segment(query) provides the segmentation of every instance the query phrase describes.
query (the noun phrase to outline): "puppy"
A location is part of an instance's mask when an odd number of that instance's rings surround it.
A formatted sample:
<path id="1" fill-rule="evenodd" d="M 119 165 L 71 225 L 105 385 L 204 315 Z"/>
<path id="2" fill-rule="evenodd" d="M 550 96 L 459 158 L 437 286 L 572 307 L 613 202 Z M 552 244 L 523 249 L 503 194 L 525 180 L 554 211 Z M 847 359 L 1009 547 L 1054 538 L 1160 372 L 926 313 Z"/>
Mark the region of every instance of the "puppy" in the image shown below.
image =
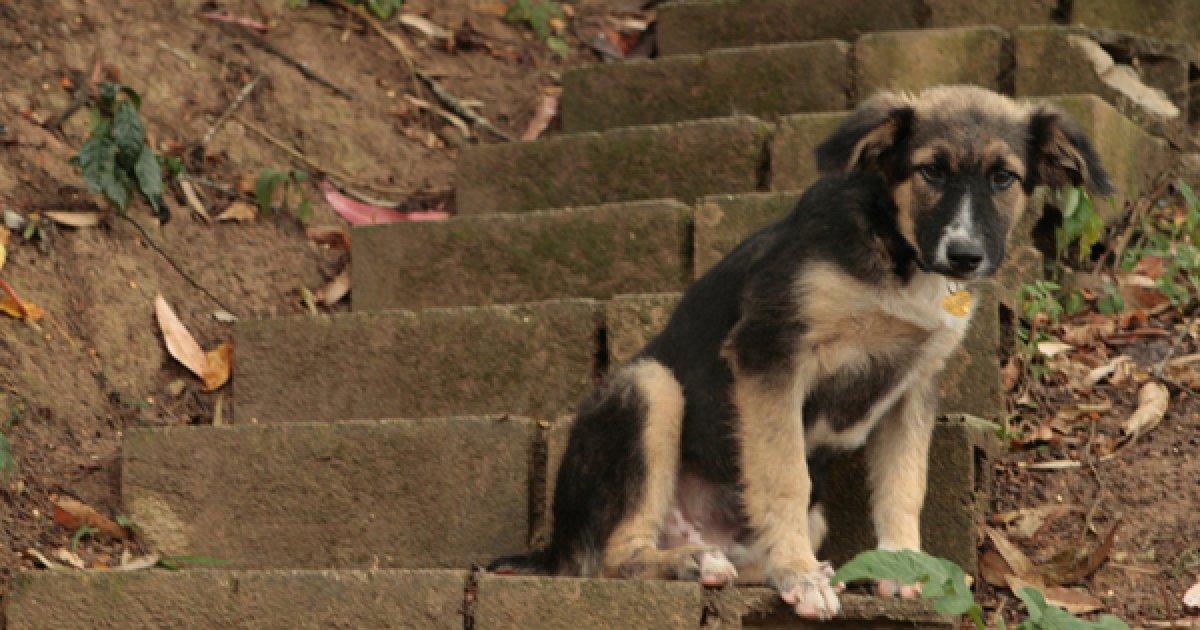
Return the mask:
<path id="1" fill-rule="evenodd" d="M 733 580 L 768 582 L 800 616 L 827 619 L 840 611 L 830 566 L 815 557 L 825 531 L 812 483 L 829 454 L 866 447 L 872 518 L 880 549 L 920 549 L 919 514 L 924 499 L 928 453 L 936 409 L 935 378 L 967 329 L 972 305 L 964 283 L 993 274 L 1004 260 L 1007 239 L 1035 186 L 1083 185 L 1099 195 L 1111 193 L 1110 181 L 1086 136 L 1058 110 L 1044 105 L 1026 105 L 978 87 L 939 87 L 914 95 L 882 93 L 864 103 L 816 150 L 821 176 L 786 217 L 751 236 L 689 288 L 663 332 L 583 403 L 570 434 L 553 501 L 554 532 L 547 548 L 528 555 L 499 559 L 490 567 L 496 571 L 686 579 L 716 586 Z"/>

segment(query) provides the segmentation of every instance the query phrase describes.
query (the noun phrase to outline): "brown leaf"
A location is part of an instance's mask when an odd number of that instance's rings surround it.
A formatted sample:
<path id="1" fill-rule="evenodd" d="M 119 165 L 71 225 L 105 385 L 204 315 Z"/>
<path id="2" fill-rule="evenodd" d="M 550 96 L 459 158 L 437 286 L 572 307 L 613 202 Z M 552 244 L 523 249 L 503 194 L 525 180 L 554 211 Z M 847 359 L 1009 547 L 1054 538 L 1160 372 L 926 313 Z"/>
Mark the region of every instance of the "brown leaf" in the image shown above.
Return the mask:
<path id="1" fill-rule="evenodd" d="M 106 217 L 106 212 L 96 211 L 45 211 L 42 214 L 59 224 L 78 228 L 93 227 L 99 224 Z"/>
<path id="2" fill-rule="evenodd" d="M 201 375 L 205 391 L 212 391 L 224 385 L 231 376 L 234 342 L 228 341 L 222 343 L 214 349 L 206 354 L 206 366 Z"/>
<path id="3" fill-rule="evenodd" d="M 44 310 L 32 303 L 22 300 L 12 287 L 4 280 L 0 278 L 0 290 L 4 292 L 4 297 L 0 298 L 0 311 L 19 319 L 23 319 L 28 322 L 35 323 L 45 315 Z"/>
<path id="4" fill-rule="evenodd" d="M 1132 270 L 1133 273 L 1145 276 L 1156 280 L 1162 276 L 1165 270 L 1165 260 L 1160 257 L 1152 255 L 1144 255 L 1138 262 Z"/>
<path id="5" fill-rule="evenodd" d="M 1093 369 L 1088 374 L 1083 380 L 1083 384 L 1088 387 L 1092 387 L 1111 376 L 1120 368 L 1123 363 L 1132 362 L 1131 356 L 1121 355 L 1110 361 L 1106 364 Z"/>
<path id="6" fill-rule="evenodd" d="M 348 294 L 351 288 L 350 281 L 350 265 L 347 265 L 339 274 L 325 285 L 317 290 L 314 295 L 317 302 L 330 306 L 336 303 Z"/>
<path id="7" fill-rule="evenodd" d="M 1161 305 L 1169 303 L 1169 299 L 1159 290 L 1154 279 L 1144 275 L 1129 273 L 1125 274 L 1118 274 L 1116 278 L 1119 291 L 1128 306 L 1151 310 Z"/>
<path id="8" fill-rule="evenodd" d="M 554 94 L 543 94 L 538 108 L 525 131 L 521 134 L 521 140 L 529 141 L 537 139 L 547 128 L 557 114 L 559 99 L 558 95 Z"/>
<path id="9" fill-rule="evenodd" d="M 190 181 L 182 178 L 178 178 L 178 182 L 181 189 L 190 208 L 207 223 L 211 223 L 212 219 L 209 215 L 205 207 L 196 192 Z"/>
<path id="10" fill-rule="evenodd" d="M 1065 609 L 1074 614 L 1081 614 L 1096 611 L 1103 607 L 1103 603 L 1088 593 L 1067 588 L 1043 586 L 1036 581 L 1024 580 L 1016 576 L 1008 575 L 1006 580 L 1010 589 L 1015 593 L 1023 588 L 1031 586 L 1041 591 L 1048 603 Z"/>
<path id="11" fill-rule="evenodd" d="M 73 498 L 60 496 L 53 500 L 53 520 L 67 529 L 74 531 L 85 525 L 90 527 L 105 535 L 117 539 L 125 539 L 128 535 L 127 530 L 89 506 Z"/>
<path id="12" fill-rule="evenodd" d="M 207 367 L 207 359 L 205 353 L 176 315 L 160 293 L 155 300 L 155 313 L 168 351 L 173 357 L 197 376 L 203 378 Z"/>
<path id="13" fill-rule="evenodd" d="M 1138 406 L 1124 424 L 1121 430 L 1127 435 L 1136 436 L 1153 429 L 1162 419 L 1166 413 L 1169 401 L 1169 393 L 1166 387 L 1156 382 L 1150 381 L 1141 386 L 1138 396 Z"/>
<path id="14" fill-rule="evenodd" d="M 1017 385 L 1019 381 L 1021 373 L 1021 367 L 1020 360 L 1016 357 L 1010 357 L 1005 363 L 1001 369 L 1001 379 L 1003 390 L 1007 392 L 1012 391 Z"/>
<path id="15" fill-rule="evenodd" d="M 993 545 L 1007 564 L 1013 574 L 1020 576 L 1028 576 L 1033 574 L 1033 562 L 999 530 L 985 525 L 985 530 Z"/>
<path id="16" fill-rule="evenodd" d="M 985 551 L 980 555 L 979 562 L 979 568 L 982 578 L 988 583 L 993 586 L 1005 586 L 1006 582 L 1005 577 L 1010 569 L 999 553 L 990 549 Z"/>
<path id="17" fill-rule="evenodd" d="M 251 221 L 257 218 L 257 208 L 249 203 L 239 200 L 232 203 L 217 217 L 217 221 Z"/>

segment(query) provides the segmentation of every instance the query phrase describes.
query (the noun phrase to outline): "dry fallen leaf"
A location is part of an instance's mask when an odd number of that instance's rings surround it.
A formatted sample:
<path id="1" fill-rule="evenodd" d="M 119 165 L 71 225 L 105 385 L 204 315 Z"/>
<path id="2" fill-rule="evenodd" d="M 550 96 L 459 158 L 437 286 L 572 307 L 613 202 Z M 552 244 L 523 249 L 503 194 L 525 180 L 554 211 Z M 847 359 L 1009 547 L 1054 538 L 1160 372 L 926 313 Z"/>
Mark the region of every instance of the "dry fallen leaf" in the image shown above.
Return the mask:
<path id="1" fill-rule="evenodd" d="M 1121 365 L 1128 362 L 1132 362 L 1132 358 L 1126 355 L 1120 355 L 1106 364 L 1093 369 L 1088 374 L 1083 380 L 1083 384 L 1088 387 L 1094 386 L 1100 382 L 1113 375 Z"/>
<path id="2" fill-rule="evenodd" d="M 1022 370 L 1020 360 L 1015 356 L 1009 358 L 1002 367 L 1000 372 L 1003 391 L 1008 392 L 1012 391 L 1018 384 Z"/>
<path id="3" fill-rule="evenodd" d="M 161 556 L 158 554 L 150 554 L 139 558 L 131 559 L 127 562 L 123 562 L 114 569 L 119 571 L 132 571 L 152 568 L 158 564 Z"/>
<path id="4" fill-rule="evenodd" d="M 557 114 L 559 102 L 559 98 L 557 94 L 543 94 L 538 108 L 525 131 L 521 134 L 521 140 L 528 141 L 537 139 L 547 128 Z"/>
<path id="5" fill-rule="evenodd" d="M 97 211 L 45 211 L 42 214 L 59 224 L 77 228 L 92 227 L 97 225 L 102 221 L 106 214 L 105 212 Z"/>
<path id="6" fill-rule="evenodd" d="M 1006 586 L 1005 576 L 1010 569 L 1007 564 L 999 554 L 994 550 L 990 549 L 985 551 L 980 555 L 979 562 L 979 568 L 982 578 L 988 583 L 993 586 Z"/>
<path id="7" fill-rule="evenodd" d="M 43 567 L 50 570 L 63 571 L 67 569 L 67 567 L 52 561 L 37 550 L 33 548 L 27 548 L 24 553 L 32 558 Z"/>
<path id="8" fill-rule="evenodd" d="M 207 366 L 207 359 L 205 353 L 176 315 L 161 293 L 155 298 L 155 313 L 169 353 L 174 358 L 196 375 L 202 378 Z"/>
<path id="9" fill-rule="evenodd" d="M 381 224 L 402 221 L 427 221 L 444 220 L 449 218 L 449 213 L 444 211 L 402 212 L 393 209 L 370 205 L 352 199 L 341 193 L 331 184 L 327 181 L 322 181 L 320 187 L 326 199 L 338 214 L 348 221 L 352 225 L 360 225 Z"/>
<path id="10" fill-rule="evenodd" d="M 337 250 L 350 251 L 351 242 L 350 237 L 344 228 L 336 226 L 313 226 L 306 229 L 306 233 L 310 240 L 318 244 L 325 245 Z"/>
<path id="11" fill-rule="evenodd" d="M 1019 509 L 1016 517 L 1007 529 L 1008 533 L 1018 538 L 1025 539 L 1032 538 L 1048 520 L 1065 515 L 1069 510 L 1067 506 L 1061 505 L 1047 505 L 1039 507 Z"/>
<path id="12" fill-rule="evenodd" d="M 1146 309 L 1153 309 L 1168 303 L 1170 299 L 1158 289 L 1157 283 L 1153 278 L 1139 274 L 1129 273 L 1127 274 L 1118 274 L 1116 278 L 1119 291 L 1128 306 Z"/>
<path id="13" fill-rule="evenodd" d="M 52 553 L 54 558 L 67 565 L 73 568 L 82 570 L 86 568 L 86 563 L 76 554 L 65 548 L 56 548 Z"/>
<path id="14" fill-rule="evenodd" d="M 1006 575 L 1006 580 L 1010 589 L 1015 593 L 1023 588 L 1031 586 L 1041 591 L 1048 603 L 1065 609 L 1074 614 L 1081 614 L 1096 611 L 1103 607 L 1103 603 L 1085 592 L 1061 587 L 1044 586 L 1036 581 L 1029 581 L 1013 575 Z"/>
<path id="15" fill-rule="evenodd" d="M 1039 353 L 1048 358 L 1053 357 L 1072 348 L 1070 344 L 1058 341 L 1045 341 L 1037 343 L 1037 349 Z"/>
<path id="16" fill-rule="evenodd" d="M 1131 436 L 1136 436 L 1152 429 L 1160 422 L 1166 413 L 1169 401 L 1169 393 L 1166 387 L 1156 382 L 1151 381 L 1145 383 L 1138 392 L 1138 406 L 1121 428 L 1124 433 Z"/>
<path id="17" fill-rule="evenodd" d="M 229 379 L 231 375 L 233 354 L 234 347 L 232 342 L 227 341 L 222 343 L 214 349 L 206 354 L 206 366 L 200 375 L 205 387 L 205 391 L 212 391 L 224 385 Z"/>
<path id="18" fill-rule="evenodd" d="M 252 221 L 257 218 L 257 208 L 249 203 L 239 200 L 232 203 L 217 217 L 217 221 Z"/>
<path id="19" fill-rule="evenodd" d="M 107 536 L 118 539 L 125 539 L 128 535 L 127 530 L 89 506 L 73 498 L 60 496 L 53 500 L 53 520 L 67 529 L 74 531 L 85 525 L 90 527 Z"/>
<path id="20" fill-rule="evenodd" d="M 336 303 L 348 294 L 351 288 L 350 281 L 350 265 L 347 265 L 338 275 L 314 293 L 314 297 L 317 302 L 330 306 Z"/>
<path id="21" fill-rule="evenodd" d="M 207 223 L 210 223 L 212 220 L 192 185 L 191 182 L 181 177 L 177 179 L 181 189 L 190 208 Z"/>
<path id="22" fill-rule="evenodd" d="M 1200 582 L 1197 582 L 1187 590 L 1183 597 L 1183 605 L 1192 609 L 1200 608 Z"/>
<path id="23" fill-rule="evenodd" d="M 989 526 L 985 526 L 985 530 L 993 545 L 1011 570 L 1011 573 L 1021 576 L 1027 576 L 1033 573 L 1033 563 L 1027 556 L 1000 531 Z"/>
<path id="24" fill-rule="evenodd" d="M 15 318 L 21 319 L 34 324 L 45 315 L 45 311 L 33 303 L 22 300 L 5 280 L 0 279 L 0 290 L 3 290 L 4 296 L 0 298 L 0 311 L 5 313 Z"/>
<path id="25" fill-rule="evenodd" d="M 454 36 L 451 32 L 427 19 L 418 15 L 405 13 L 398 16 L 398 21 L 406 27 L 430 39 L 443 43 L 447 42 Z"/>

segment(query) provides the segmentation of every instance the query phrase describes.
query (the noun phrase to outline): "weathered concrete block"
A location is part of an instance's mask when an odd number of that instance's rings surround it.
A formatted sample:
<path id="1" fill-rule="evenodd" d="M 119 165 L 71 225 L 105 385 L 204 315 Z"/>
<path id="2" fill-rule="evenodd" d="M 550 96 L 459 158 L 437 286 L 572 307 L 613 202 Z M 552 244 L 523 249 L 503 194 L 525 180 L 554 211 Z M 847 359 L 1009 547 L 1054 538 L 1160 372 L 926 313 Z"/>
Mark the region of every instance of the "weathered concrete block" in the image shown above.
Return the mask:
<path id="1" fill-rule="evenodd" d="M 341 423 L 139 429 L 127 431 L 123 450 L 122 500 L 151 549 L 172 555 L 202 555 L 223 559 L 229 568 L 457 567 L 526 549 L 529 533 L 529 483 L 535 434 L 532 420 L 506 417 L 461 417 Z"/>
<path id="2" fill-rule="evenodd" d="M 849 105 L 849 45 L 840 41 L 822 41 L 713 51 L 703 55 L 680 56 L 613 64 L 600 64 L 571 69 L 563 74 L 564 91 L 560 109 L 565 132 L 588 131 L 624 126 L 746 114 L 768 119 L 781 114 L 845 108 Z"/>
<path id="3" fill-rule="evenodd" d="M 770 189 L 776 191 L 791 191 L 804 189 L 818 178 L 818 171 L 814 152 L 816 147 L 831 134 L 846 116 L 846 112 L 824 112 L 789 116 L 781 119 L 771 144 L 771 174 Z"/>
<path id="4" fill-rule="evenodd" d="M 658 47 L 661 55 L 695 53 L 720 48 L 784 42 L 797 42 L 828 38 L 851 39 L 868 32 L 918 28 L 924 25 L 925 7 L 919 0 L 843 0 L 836 2 L 821 0 L 751 0 L 743 1 L 718 0 L 707 2 L 672 2 L 658 7 Z"/>
<path id="5" fill-rule="evenodd" d="M 235 328 L 235 418 L 241 422 L 337 421 L 342 419 L 499 413 L 514 413 L 549 419 L 572 409 L 593 381 L 595 342 L 603 306 L 590 300 L 561 300 L 518 305 L 351 314 L 326 317 L 295 317 L 239 322 Z"/>
<path id="6" fill-rule="evenodd" d="M 688 203 L 701 196 L 723 192 L 752 191 L 758 189 L 766 140 L 774 127 L 752 117 L 740 116 L 675 124 L 625 128 L 599 133 L 568 134 L 536 141 L 471 146 L 462 151 L 457 171 L 457 207 L 461 214 L 512 212 L 643 199 L 675 198 Z"/>
<path id="7" fill-rule="evenodd" d="M 941 84 L 973 84 L 996 90 L 1003 90 L 1004 75 L 1008 68 L 1008 34 L 996 27 L 974 27 L 864 34 L 854 45 L 857 97 L 863 99 L 880 90 L 917 91 Z"/>
<path id="8" fill-rule="evenodd" d="M 352 279 L 354 307 L 358 311 L 525 302 L 564 297 L 587 297 L 605 299 L 622 292 L 678 290 L 688 277 L 691 210 L 677 201 L 661 200 L 539 212 L 458 217 L 442 222 L 396 223 L 354 229 Z"/>
<path id="9" fill-rule="evenodd" d="M 1200 6 L 1189 0 L 1074 0 L 1071 4 L 1070 21 L 1075 24 L 1129 31 L 1171 39 L 1183 40 L 1194 44 L 1200 40 Z"/>
<path id="10" fill-rule="evenodd" d="M 800 197 L 800 193 L 789 192 L 785 193 L 756 193 L 736 195 L 721 195 L 706 197 L 696 204 L 693 259 L 694 263 L 693 277 L 698 278 L 728 254 L 740 243 L 755 232 L 789 213 Z"/>
<path id="11" fill-rule="evenodd" d="M 747 627 L 792 628 L 849 628 L 873 630 L 945 628 L 955 628 L 957 618 L 936 612 L 929 600 L 874 597 L 844 593 L 840 597 L 842 612 L 836 620 L 822 623 L 807 622 L 798 618 L 792 609 L 784 603 L 773 588 L 744 586 L 734 588 L 709 589 L 705 591 L 706 606 L 709 613 L 705 627 L 722 629 Z"/>
<path id="12" fill-rule="evenodd" d="M 466 572 L 445 570 L 233 571 L 199 570 L 175 571 L 148 570 L 133 572 L 69 572 L 32 571 L 18 574 L 6 610 L 9 630 L 56 628 L 63 629 L 280 627 L 285 628 L 349 627 L 367 628 L 463 628 L 462 611 Z"/>
<path id="13" fill-rule="evenodd" d="M 540 515 L 540 520 L 536 523 L 533 547 L 542 547 L 550 540 L 553 524 L 552 507 L 558 472 L 567 446 L 570 430 L 574 420 L 574 416 L 561 416 L 542 431 L 545 451 L 545 459 L 542 476 L 541 503 L 535 511 Z"/>
<path id="14" fill-rule="evenodd" d="M 977 304 L 966 335 L 963 342 L 947 360 L 945 367 L 938 381 L 940 400 L 939 409 L 941 413 L 961 412 L 983 417 L 995 417 L 1004 410 L 1003 395 L 1000 384 L 999 359 L 1002 343 L 1007 345 L 1011 341 L 1000 337 L 999 307 L 995 290 L 989 285 L 982 285 L 971 289 Z"/>
<path id="15" fill-rule="evenodd" d="M 952 560 L 969 572 L 975 572 L 977 559 L 975 518 L 986 505 L 984 498 L 990 481 L 979 476 L 990 474 L 990 466 L 980 464 L 994 449 L 992 428 L 973 426 L 962 420 L 948 420 L 937 423 L 930 453 L 927 492 L 921 520 L 922 543 L 925 552 Z M 819 555 L 839 566 L 860 552 L 875 548 L 876 542 L 867 502 L 868 496 L 866 466 L 860 451 L 835 460 L 830 468 L 825 512 L 830 532 Z"/>
<path id="16" fill-rule="evenodd" d="M 1009 29 L 1020 25 L 1051 24 L 1055 23 L 1059 0 L 974 0 L 967 2 L 960 0 L 924 0 L 930 11 L 929 27 L 994 26 Z"/>
<path id="17" fill-rule="evenodd" d="M 609 366 L 614 367 L 627 363 L 655 336 L 664 328 L 678 303 L 680 297 L 680 293 L 648 293 L 615 296 L 607 305 L 605 317 L 605 326 L 608 349 Z"/>
<path id="18" fill-rule="evenodd" d="M 704 604 L 703 589 L 698 583 L 660 580 L 593 579 L 501 576 L 482 574 L 477 577 L 476 603 L 474 609 L 475 628 L 482 630 L 498 628 L 592 629 L 627 628 L 698 628 L 702 619 Z"/>
<path id="19" fill-rule="evenodd" d="M 1152 130 L 1158 130 L 1165 124 L 1172 122 L 1181 124 L 1186 121 L 1188 104 L 1188 73 L 1186 60 L 1156 55 L 1152 64 L 1130 64 L 1124 59 L 1119 67 L 1109 51 L 1082 29 L 1058 27 L 1027 27 L 1015 29 L 1013 37 L 1015 63 L 1014 92 L 1016 96 L 1041 96 L 1061 94 L 1096 94 L 1115 105 L 1117 109 L 1140 120 Z M 1152 74 L 1141 69 L 1154 69 Z M 1053 59 L 1055 63 L 1046 63 L 1046 59 Z"/>
<path id="20" fill-rule="evenodd" d="M 1059 106 L 1075 119 L 1090 137 L 1117 190 L 1112 199 L 1095 199 L 1097 211 L 1109 222 L 1121 216 L 1125 202 L 1135 200 L 1140 193 L 1149 191 L 1154 178 L 1169 167 L 1173 159 L 1165 142 L 1149 135 L 1098 96 L 1087 94 L 1050 97 L 1041 99 Z"/>

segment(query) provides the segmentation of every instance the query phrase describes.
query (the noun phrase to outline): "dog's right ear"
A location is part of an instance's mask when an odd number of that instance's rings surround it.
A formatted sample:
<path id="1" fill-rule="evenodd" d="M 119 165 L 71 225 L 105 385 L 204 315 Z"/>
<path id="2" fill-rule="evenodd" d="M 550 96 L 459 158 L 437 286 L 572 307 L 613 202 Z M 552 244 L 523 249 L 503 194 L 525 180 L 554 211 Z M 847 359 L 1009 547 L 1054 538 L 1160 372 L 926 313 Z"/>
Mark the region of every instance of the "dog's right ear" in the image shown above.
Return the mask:
<path id="1" fill-rule="evenodd" d="M 849 115 L 828 138 L 817 147 L 816 152 L 818 170 L 822 174 L 867 170 L 877 167 L 879 157 L 896 145 L 910 130 L 914 114 L 911 104 L 898 95 L 884 92 L 876 95 L 865 102 Z"/>

